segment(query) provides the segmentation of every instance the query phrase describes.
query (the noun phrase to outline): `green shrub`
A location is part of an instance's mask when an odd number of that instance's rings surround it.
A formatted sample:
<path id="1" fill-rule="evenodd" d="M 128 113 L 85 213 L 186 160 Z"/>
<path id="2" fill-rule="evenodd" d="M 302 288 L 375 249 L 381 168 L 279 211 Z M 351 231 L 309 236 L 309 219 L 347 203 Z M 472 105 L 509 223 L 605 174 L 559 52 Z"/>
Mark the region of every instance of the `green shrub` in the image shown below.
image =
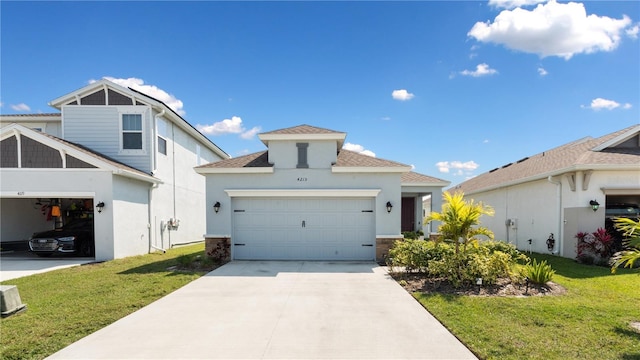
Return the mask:
<path id="1" fill-rule="evenodd" d="M 481 242 L 481 246 L 486 248 L 492 253 L 498 251 L 507 254 L 512 258 L 517 261 L 524 263 L 528 262 L 529 258 L 524 254 L 519 251 L 514 245 L 503 241 L 496 241 L 490 240 L 492 241 L 485 241 Z"/>
<path id="2" fill-rule="evenodd" d="M 546 260 L 544 260 L 539 263 L 534 259 L 532 263 L 528 264 L 523 267 L 523 275 L 527 277 L 530 282 L 538 284 L 545 284 L 550 281 L 551 281 L 555 272 L 550 265 L 547 264 Z"/>
<path id="3" fill-rule="evenodd" d="M 424 272 L 428 272 L 429 263 L 434 260 L 438 260 L 444 257 L 446 254 L 453 253 L 452 247 L 445 244 L 437 244 L 433 241 L 429 241 L 413 239 L 396 240 L 393 248 L 389 252 L 389 256 L 388 263 L 391 267 L 395 266 L 404 267 L 407 272 L 415 271 Z"/>
<path id="4" fill-rule="evenodd" d="M 419 239 L 420 236 L 424 236 L 424 235 L 423 231 L 419 230 L 417 231 L 408 231 L 402 232 L 404 239 Z"/>
<path id="5" fill-rule="evenodd" d="M 447 279 L 456 287 L 467 285 L 474 284 L 477 278 L 482 278 L 483 284 L 488 285 L 494 284 L 499 278 L 514 278 L 516 273 L 513 269 L 516 263 L 513 257 L 509 254 L 499 251 L 490 252 L 488 248 L 481 246 L 472 252 L 453 254 L 439 260 L 433 261 L 429 264 L 429 274 L 433 277 L 442 277 Z"/>

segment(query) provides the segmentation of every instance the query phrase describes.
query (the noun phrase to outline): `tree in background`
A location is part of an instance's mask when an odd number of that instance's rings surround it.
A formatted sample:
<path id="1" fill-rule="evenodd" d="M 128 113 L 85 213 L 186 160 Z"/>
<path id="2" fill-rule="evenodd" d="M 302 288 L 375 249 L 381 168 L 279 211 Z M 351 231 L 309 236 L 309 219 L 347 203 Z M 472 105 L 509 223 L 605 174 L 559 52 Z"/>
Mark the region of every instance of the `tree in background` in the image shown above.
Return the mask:
<path id="1" fill-rule="evenodd" d="M 455 245 L 455 254 L 459 253 L 460 244 L 463 244 L 463 252 L 466 251 L 467 245 L 477 243 L 477 236 L 483 235 L 491 239 L 495 238 L 493 232 L 485 227 L 479 226 L 481 216 L 486 215 L 493 216 L 494 212 L 493 208 L 480 202 L 476 203 L 473 199 L 465 201 L 463 192 L 457 192 L 453 194 L 444 191 L 443 196 L 444 202 L 441 212 L 432 212 L 425 220 L 425 224 L 431 221 L 441 221 L 438 231 L 441 235 L 443 240 L 448 241 L 452 241 Z"/>

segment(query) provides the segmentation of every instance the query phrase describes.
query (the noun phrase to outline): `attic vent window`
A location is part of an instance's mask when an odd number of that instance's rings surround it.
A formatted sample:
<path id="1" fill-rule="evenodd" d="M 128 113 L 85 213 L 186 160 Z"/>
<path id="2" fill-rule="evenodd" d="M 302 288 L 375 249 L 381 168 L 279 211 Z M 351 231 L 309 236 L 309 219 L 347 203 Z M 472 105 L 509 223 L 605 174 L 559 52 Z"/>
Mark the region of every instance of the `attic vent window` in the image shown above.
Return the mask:
<path id="1" fill-rule="evenodd" d="M 309 168 L 307 156 L 308 147 L 309 143 L 296 143 L 297 151 L 297 164 L 296 168 Z"/>
<path id="2" fill-rule="evenodd" d="M 520 163 L 525 161 L 530 157 L 525 157 L 525 158 L 518 160 L 517 163 Z"/>
<path id="3" fill-rule="evenodd" d="M 490 173 L 494 172 L 498 170 L 498 168 L 495 168 L 489 171 Z"/>
<path id="4" fill-rule="evenodd" d="M 502 168 L 506 168 L 512 165 L 512 163 L 509 163 L 503 166 L 502 167 Z"/>

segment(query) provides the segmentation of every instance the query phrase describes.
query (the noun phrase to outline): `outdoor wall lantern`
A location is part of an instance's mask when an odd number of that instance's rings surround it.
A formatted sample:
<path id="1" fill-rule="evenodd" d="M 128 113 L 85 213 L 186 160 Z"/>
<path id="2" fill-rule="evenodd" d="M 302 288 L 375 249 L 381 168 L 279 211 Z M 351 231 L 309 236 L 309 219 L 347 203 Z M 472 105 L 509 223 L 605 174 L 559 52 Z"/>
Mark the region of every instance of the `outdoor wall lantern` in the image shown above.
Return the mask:
<path id="1" fill-rule="evenodd" d="M 386 208 L 388 213 L 390 213 L 392 209 L 393 206 L 392 205 L 390 201 L 389 200 L 386 204 Z"/>
<path id="2" fill-rule="evenodd" d="M 103 202 L 99 202 L 96 206 L 96 207 L 98 211 L 98 213 L 101 213 L 104 207 L 105 207 L 105 203 Z"/>
<path id="3" fill-rule="evenodd" d="M 215 203 L 213 207 L 216 214 L 217 213 L 218 213 L 220 209 L 221 205 L 219 201 Z"/>
<path id="4" fill-rule="evenodd" d="M 591 208 L 594 212 L 598 210 L 600 204 L 595 200 L 591 200 L 589 203 L 591 207 Z"/>

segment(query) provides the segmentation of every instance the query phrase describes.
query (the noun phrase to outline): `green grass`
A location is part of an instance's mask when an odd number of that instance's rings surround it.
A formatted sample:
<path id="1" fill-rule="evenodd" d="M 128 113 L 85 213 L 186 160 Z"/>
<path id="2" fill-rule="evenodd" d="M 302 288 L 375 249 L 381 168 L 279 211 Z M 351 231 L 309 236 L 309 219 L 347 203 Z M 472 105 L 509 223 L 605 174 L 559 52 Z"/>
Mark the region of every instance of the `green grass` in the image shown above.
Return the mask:
<path id="1" fill-rule="evenodd" d="M 538 261 L 545 260 L 556 270 L 553 281 L 565 287 L 567 291 L 566 295 L 556 296 L 518 298 L 476 297 L 430 294 L 413 294 L 421 303 L 479 357 L 485 359 L 640 359 L 640 333 L 629 326 L 631 321 L 640 321 L 640 275 L 639 271 L 621 270 L 615 275 L 611 275 L 608 268 L 577 264 L 573 260 L 551 256 L 534 254 Z"/>
<path id="2" fill-rule="evenodd" d="M 22 302 L 27 305 L 27 312 L 0 319 L 0 359 L 41 359 L 141 308 L 196 279 L 206 273 L 197 271 L 183 272 L 170 271 L 166 269 L 178 264 L 178 257 L 193 256 L 204 251 L 204 244 L 198 244 L 173 249 L 164 254 L 156 253 L 54 271 L 2 282 L 2 284 L 17 285 Z"/>

